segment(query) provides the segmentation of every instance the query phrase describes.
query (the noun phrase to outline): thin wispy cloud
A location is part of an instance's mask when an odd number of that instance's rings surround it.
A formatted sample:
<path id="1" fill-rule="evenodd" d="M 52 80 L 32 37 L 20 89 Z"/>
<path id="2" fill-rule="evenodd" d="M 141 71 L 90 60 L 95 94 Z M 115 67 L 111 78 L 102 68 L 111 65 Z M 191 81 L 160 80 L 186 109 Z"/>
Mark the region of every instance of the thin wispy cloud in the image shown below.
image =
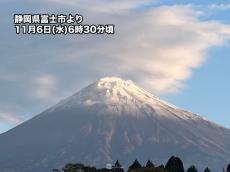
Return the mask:
<path id="1" fill-rule="evenodd" d="M 218 4 L 211 4 L 208 6 L 210 9 L 219 10 L 229 10 L 230 8 L 230 4 L 229 3 L 223 4 L 225 3 L 220 3 Z"/>
<path id="2" fill-rule="evenodd" d="M 45 1 L 47 8 L 55 2 L 57 8 L 66 6 L 71 11 L 77 7 L 84 11 L 84 16 L 87 20 L 83 23 L 93 24 L 98 23 L 115 23 L 115 35 L 109 36 L 103 35 L 97 36 L 93 35 L 85 36 L 68 36 L 62 39 L 50 38 L 48 44 L 39 44 L 40 47 L 29 47 L 27 54 L 33 55 L 33 57 L 22 57 L 22 63 L 29 63 L 26 67 L 27 72 L 31 72 L 27 82 L 34 82 L 31 84 L 32 95 L 35 99 L 48 100 L 54 99 L 53 94 L 54 90 L 58 88 L 63 88 L 66 82 L 81 83 L 107 75 L 114 75 L 132 79 L 145 88 L 155 93 L 160 93 L 177 92 L 183 89 L 184 82 L 192 76 L 193 70 L 199 67 L 205 62 L 209 49 L 213 47 L 222 45 L 229 40 L 230 32 L 230 26 L 217 21 L 206 21 L 199 19 L 203 12 L 195 9 L 192 5 L 183 5 L 161 6 L 145 9 L 137 8 L 152 2 L 148 0 L 140 2 L 136 0 L 121 1 L 113 1 L 97 0 L 93 2 L 86 0 L 70 0 L 66 1 L 56 0 Z M 36 77 L 44 74 L 33 73 L 34 68 L 36 69 L 38 63 L 42 64 L 46 58 L 46 64 L 42 67 L 50 77 Z M 74 75 L 74 71 L 86 74 L 82 76 L 69 78 Z M 36 39 L 27 40 L 28 44 L 38 44 Z M 107 15 L 103 15 L 105 6 L 109 9 Z M 52 72 L 48 71 L 52 64 Z M 61 66 L 65 66 L 68 70 L 62 68 Z M 28 58 L 34 58 L 33 62 Z M 58 78 L 59 83 L 55 82 Z M 75 83 L 72 88 L 76 87 Z M 23 54 L 18 55 L 23 56 Z"/>
<path id="3" fill-rule="evenodd" d="M 57 81 L 56 77 L 48 74 L 43 74 L 43 75 L 36 77 L 33 81 L 32 87 L 33 87 L 31 94 L 31 95 L 34 99 L 38 99 L 46 102 L 53 101 L 57 98 L 55 94 L 55 90 L 57 89 Z"/>
<path id="4" fill-rule="evenodd" d="M 183 89 L 184 82 L 192 76 L 193 70 L 199 67 L 205 62 L 210 48 L 224 44 L 230 37 L 230 26 L 216 21 L 204 21 L 200 19 L 201 11 L 197 10 L 191 5 L 176 5 L 172 6 L 162 6 L 136 12 L 135 10 L 117 13 L 111 13 L 104 16 L 100 16 L 100 21 L 95 16 L 89 21 L 92 22 L 110 21 L 116 24 L 116 34 L 112 37 L 101 39 L 88 38 L 88 46 L 78 48 L 78 46 L 85 43 L 81 40 L 70 40 L 73 44 L 72 49 L 76 49 L 69 55 L 63 55 L 65 61 L 73 63 L 76 58 L 75 65 L 80 65 L 79 60 L 80 58 L 83 66 L 91 71 L 90 76 L 96 78 L 105 75 L 115 75 L 123 77 L 129 77 L 133 79 L 141 85 L 154 93 L 162 93 L 177 92 Z M 99 9 L 94 16 L 98 13 Z"/>
<path id="5" fill-rule="evenodd" d="M 141 0 L 143 1 L 137 0 L 111 0 L 113 1 L 101 0 L 92 1 L 86 0 L 65 0 L 67 1 L 59 0 L 49 0 L 49 2 L 57 3 L 61 5 L 72 6 L 77 7 L 79 10 L 80 8 L 85 9 L 90 11 L 99 12 L 103 12 L 114 13 L 126 10 L 129 10 L 137 8 L 141 6 L 150 3 L 152 3 L 157 0 Z"/>
<path id="6" fill-rule="evenodd" d="M 25 120 L 17 115 L 15 115 L 8 113 L 0 113 L 0 124 L 4 123 L 5 125 L 5 123 L 8 124 L 12 125 L 16 125 L 24 121 Z"/>

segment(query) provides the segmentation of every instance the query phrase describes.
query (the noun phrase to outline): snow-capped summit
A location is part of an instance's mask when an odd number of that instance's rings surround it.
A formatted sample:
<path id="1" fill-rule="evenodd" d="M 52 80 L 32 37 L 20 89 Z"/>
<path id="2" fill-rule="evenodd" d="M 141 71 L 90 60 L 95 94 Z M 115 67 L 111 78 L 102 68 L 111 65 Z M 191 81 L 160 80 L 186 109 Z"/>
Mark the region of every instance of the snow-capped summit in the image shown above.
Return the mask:
<path id="1" fill-rule="evenodd" d="M 0 135 L 0 153 L 5 156 L 0 156 L 0 172 L 48 172 L 55 168 L 61 168 L 67 163 L 80 162 L 101 167 L 118 159 L 126 167 L 136 158 L 144 163 L 149 159 L 159 164 L 165 163 L 170 156 L 175 155 L 181 157 L 184 162 L 186 167 L 194 163 L 200 169 L 204 168 L 208 166 L 213 171 L 219 171 L 230 162 L 230 130 L 215 124 L 195 114 L 182 109 L 164 101 L 141 88 L 135 85 L 132 81 L 128 81 L 115 77 L 107 77 L 99 80 L 84 88 L 72 96 L 60 102 L 47 110 L 24 123 L 5 133 Z"/>
<path id="2" fill-rule="evenodd" d="M 176 108 L 174 105 L 165 102 L 161 100 L 157 97 L 148 92 L 134 84 L 131 80 L 124 80 L 120 78 L 116 77 L 106 77 L 100 79 L 92 84 L 86 87 L 77 93 L 70 97 L 60 102 L 56 107 L 60 107 L 61 106 L 65 107 L 76 106 L 80 105 L 91 106 L 97 104 L 103 104 L 109 106 L 109 105 L 114 106 L 125 106 L 125 107 L 129 106 L 135 108 L 145 105 L 156 104 L 166 104 L 169 106 Z"/>
<path id="3" fill-rule="evenodd" d="M 196 118 L 203 118 L 180 109 L 174 105 L 167 102 L 150 93 L 134 84 L 134 82 L 130 80 L 124 80 L 118 77 L 104 77 L 84 88 L 77 93 L 67 99 L 63 100 L 51 109 L 52 110 L 59 108 L 72 108 L 80 106 L 86 106 L 90 107 L 95 106 L 100 106 L 101 114 L 113 114 L 122 115 L 150 115 L 148 116 L 157 115 L 162 117 L 175 118 L 182 118 L 187 119 Z M 176 111 L 180 111 L 180 116 L 177 115 Z M 170 110 L 173 113 L 169 113 Z"/>
<path id="4" fill-rule="evenodd" d="M 116 77 L 105 77 L 95 82 L 69 98 L 63 101 L 61 104 L 70 104 L 74 103 L 75 105 L 77 104 L 81 104 L 90 105 L 98 103 L 111 104 L 131 104 L 136 102 L 137 103 L 148 102 L 152 100 L 152 98 L 157 99 L 157 97 L 155 97 L 146 91 L 142 89 L 137 86 L 130 80 L 124 80 L 120 78 Z"/>

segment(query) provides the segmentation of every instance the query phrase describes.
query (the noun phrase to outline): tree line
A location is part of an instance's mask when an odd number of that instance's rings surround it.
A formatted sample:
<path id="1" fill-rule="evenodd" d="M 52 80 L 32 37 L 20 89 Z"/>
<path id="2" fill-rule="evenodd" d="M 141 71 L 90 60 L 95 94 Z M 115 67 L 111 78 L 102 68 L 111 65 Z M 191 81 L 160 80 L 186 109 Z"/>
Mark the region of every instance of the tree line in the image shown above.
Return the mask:
<path id="1" fill-rule="evenodd" d="M 142 166 L 137 159 L 130 165 L 127 172 L 198 172 L 197 167 L 196 169 L 195 165 L 191 165 L 186 171 L 185 169 L 182 161 L 179 157 L 173 156 L 172 156 L 165 165 L 156 166 L 152 161 L 148 160 L 146 164 L 147 165 Z M 80 163 L 72 164 L 70 163 L 66 164 L 62 170 L 58 169 L 54 169 L 51 171 L 56 172 L 63 172 L 61 171 L 68 172 L 124 172 L 124 169 L 118 160 L 117 160 L 114 165 L 111 166 L 111 168 L 103 168 L 97 169 L 96 167 L 92 166 L 84 166 L 86 165 Z M 230 172 L 230 164 L 229 164 L 226 169 L 222 169 L 222 172 Z M 204 172 L 211 172 L 211 168 L 210 170 L 208 167 L 204 169 Z"/>

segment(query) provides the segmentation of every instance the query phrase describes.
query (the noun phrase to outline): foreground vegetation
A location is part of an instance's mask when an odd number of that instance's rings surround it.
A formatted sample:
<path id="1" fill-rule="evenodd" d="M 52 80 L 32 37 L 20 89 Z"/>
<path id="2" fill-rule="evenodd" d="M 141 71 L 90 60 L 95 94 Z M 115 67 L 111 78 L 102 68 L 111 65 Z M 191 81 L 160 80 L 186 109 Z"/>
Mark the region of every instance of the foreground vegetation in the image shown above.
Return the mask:
<path id="1" fill-rule="evenodd" d="M 157 165 L 153 164 L 149 159 L 147 162 L 145 166 L 143 166 L 136 160 L 130 165 L 127 172 L 198 172 L 197 168 L 193 165 L 192 165 L 186 170 L 185 171 L 184 166 L 182 160 L 178 157 L 172 156 L 165 165 L 155 166 Z M 124 169 L 117 159 L 116 163 L 109 168 L 106 168 L 98 169 L 95 167 L 86 166 L 80 163 L 72 164 L 66 164 L 64 168 L 62 170 L 58 169 L 53 169 L 53 172 L 63 172 L 61 171 L 68 172 L 124 172 Z M 230 164 L 229 164 L 226 169 L 222 169 L 222 172 L 230 172 Z M 208 167 L 204 169 L 204 172 L 211 172 L 211 171 Z"/>

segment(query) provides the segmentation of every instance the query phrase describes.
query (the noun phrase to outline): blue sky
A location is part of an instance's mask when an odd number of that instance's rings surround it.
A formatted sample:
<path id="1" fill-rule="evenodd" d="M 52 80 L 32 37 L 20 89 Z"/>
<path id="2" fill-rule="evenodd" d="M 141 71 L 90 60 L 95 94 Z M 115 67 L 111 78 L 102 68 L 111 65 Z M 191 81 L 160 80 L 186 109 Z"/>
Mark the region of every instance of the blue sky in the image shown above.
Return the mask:
<path id="1" fill-rule="evenodd" d="M 229 97 L 230 95 L 228 90 L 230 87 L 229 77 L 228 76 L 230 72 L 229 63 L 230 61 L 228 55 L 230 51 L 228 47 L 224 47 L 220 48 L 214 48 L 209 54 L 209 60 L 200 68 L 195 70 L 192 77 L 186 82 L 186 88 L 180 93 L 176 95 L 166 95 L 164 98 L 172 102 L 179 106 L 196 113 L 201 114 L 209 119 L 227 127 L 230 128 L 229 103 Z"/>
<path id="2" fill-rule="evenodd" d="M 228 78 L 230 61 L 229 57 L 230 51 L 229 41 L 230 37 L 230 5 L 224 1 L 185 1 L 179 0 L 175 1 L 153 0 L 128 0 L 124 1 L 118 0 L 114 1 L 96 0 L 92 2 L 88 0 L 43 0 L 38 2 L 25 0 L 20 1 L 12 0 L 8 1 L 2 0 L 0 4 L 0 50 L 1 54 L 0 75 L 0 133 L 6 131 L 11 128 L 30 118 L 56 103 L 60 100 L 73 94 L 86 85 L 104 76 L 117 76 L 127 79 L 131 79 L 145 89 L 180 107 L 201 115 L 230 129 L 230 111 L 228 107 L 230 94 L 229 89 L 230 82 Z M 73 13 L 81 13 L 85 18 L 85 23 L 114 23 L 116 27 L 116 34 L 108 36 L 83 35 L 61 36 L 46 36 L 16 35 L 12 18 L 14 13 L 62 13 L 66 14 Z"/>
<path id="3" fill-rule="evenodd" d="M 230 70 L 229 66 L 230 62 L 229 56 L 230 52 L 229 44 L 226 44 L 220 47 L 214 47 L 208 51 L 208 60 L 199 68 L 193 71 L 193 76 L 186 81 L 186 88 L 180 93 L 176 95 L 163 95 L 164 98 L 174 103 L 178 106 L 199 114 L 226 127 L 230 128 L 230 117 L 229 102 L 230 92 L 227 90 L 230 88 L 230 84 L 228 75 L 230 74 Z M 213 0 L 211 1 L 200 1 L 196 0 L 192 1 L 188 1 L 180 0 L 181 1 L 176 1 L 177 3 L 184 4 L 188 3 L 196 6 L 207 13 L 209 15 L 202 16 L 202 20 L 217 20 L 222 22 L 228 24 L 230 23 L 230 7 L 226 0 L 218 1 Z M 159 3 L 173 5 L 172 1 L 166 1 L 166 0 Z M 213 9 L 204 8 L 208 6 L 213 6 Z M 223 9 L 224 5 L 228 8 Z"/>

